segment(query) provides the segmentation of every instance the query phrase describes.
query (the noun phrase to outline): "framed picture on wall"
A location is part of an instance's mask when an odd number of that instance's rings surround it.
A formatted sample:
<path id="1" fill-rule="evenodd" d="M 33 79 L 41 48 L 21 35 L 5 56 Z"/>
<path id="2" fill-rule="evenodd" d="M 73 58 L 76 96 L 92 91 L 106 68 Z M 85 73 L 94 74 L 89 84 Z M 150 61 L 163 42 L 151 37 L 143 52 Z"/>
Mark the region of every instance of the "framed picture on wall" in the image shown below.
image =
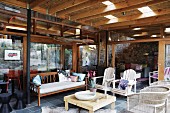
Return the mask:
<path id="1" fill-rule="evenodd" d="M 4 60 L 20 60 L 20 50 L 5 50 L 4 53 Z"/>

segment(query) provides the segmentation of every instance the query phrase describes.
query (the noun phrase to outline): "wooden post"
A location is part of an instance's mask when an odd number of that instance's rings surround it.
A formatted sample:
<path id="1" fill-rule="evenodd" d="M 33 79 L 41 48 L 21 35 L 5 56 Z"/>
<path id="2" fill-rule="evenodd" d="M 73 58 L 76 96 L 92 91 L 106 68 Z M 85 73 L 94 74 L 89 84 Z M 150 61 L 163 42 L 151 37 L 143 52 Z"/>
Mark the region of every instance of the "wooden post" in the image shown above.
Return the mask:
<path id="1" fill-rule="evenodd" d="M 159 45 L 158 54 L 158 76 L 159 74 L 158 79 L 159 80 L 164 80 L 164 76 L 165 62 L 165 41 L 159 41 Z"/>
<path id="2" fill-rule="evenodd" d="M 106 34 L 105 39 L 106 37 L 105 50 L 105 65 L 107 68 L 108 64 L 108 41 L 109 35 L 109 31 L 104 31 L 106 32 L 105 36 Z"/>
<path id="3" fill-rule="evenodd" d="M 97 64 L 99 67 L 100 63 L 100 33 L 98 33 L 98 38 L 97 36 L 98 40 L 98 55 Z"/>
<path id="4" fill-rule="evenodd" d="M 65 59 L 64 61 L 65 53 L 65 46 L 63 45 L 62 44 L 61 49 L 60 58 L 61 64 L 63 67 L 64 69 L 65 65 Z"/>
<path id="5" fill-rule="evenodd" d="M 23 37 L 23 83 L 26 83 L 26 67 L 27 63 L 26 65 L 27 61 L 27 37 Z M 23 90 L 26 91 L 26 84 L 23 84 Z"/>
<path id="6" fill-rule="evenodd" d="M 72 67 L 75 72 L 77 72 L 77 44 L 75 42 L 72 47 Z"/>
<path id="7" fill-rule="evenodd" d="M 115 53 L 116 45 L 114 44 L 112 44 L 112 67 L 115 67 Z"/>

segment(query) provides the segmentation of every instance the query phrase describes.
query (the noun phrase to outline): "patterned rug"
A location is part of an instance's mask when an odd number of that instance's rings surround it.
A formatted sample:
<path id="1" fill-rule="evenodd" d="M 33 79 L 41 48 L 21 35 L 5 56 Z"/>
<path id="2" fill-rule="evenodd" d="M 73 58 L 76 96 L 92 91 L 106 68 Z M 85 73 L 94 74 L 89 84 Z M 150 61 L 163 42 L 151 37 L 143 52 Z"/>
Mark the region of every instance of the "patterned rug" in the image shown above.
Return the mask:
<path id="1" fill-rule="evenodd" d="M 82 109 L 80 109 L 80 112 L 79 111 L 77 107 L 77 109 L 75 108 L 69 108 L 69 109 L 67 112 L 64 107 L 51 108 L 49 107 L 42 107 L 42 113 L 84 113 L 90 113 L 86 110 Z M 96 111 L 94 112 L 96 113 L 116 113 L 116 110 L 106 109 L 100 109 Z"/>

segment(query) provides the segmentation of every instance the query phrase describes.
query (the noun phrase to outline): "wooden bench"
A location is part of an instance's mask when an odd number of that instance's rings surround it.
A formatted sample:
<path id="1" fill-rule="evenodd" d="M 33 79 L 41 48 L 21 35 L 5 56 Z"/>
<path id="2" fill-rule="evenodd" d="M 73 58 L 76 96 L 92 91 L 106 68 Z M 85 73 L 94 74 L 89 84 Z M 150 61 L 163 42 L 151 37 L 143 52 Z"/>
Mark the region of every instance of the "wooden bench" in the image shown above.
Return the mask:
<path id="1" fill-rule="evenodd" d="M 87 78 L 86 76 L 85 81 L 81 82 L 73 82 L 69 81 L 65 82 L 58 82 L 58 76 L 57 72 L 46 72 L 44 73 L 30 74 L 30 77 L 31 81 L 33 81 L 32 80 L 36 75 L 40 75 L 42 80 L 42 84 L 41 85 L 37 85 L 32 82 L 31 83 L 30 86 L 31 93 L 37 95 L 38 97 L 38 106 L 40 106 L 40 98 L 46 96 L 62 92 L 75 89 L 80 88 L 86 88 L 87 90 Z"/>

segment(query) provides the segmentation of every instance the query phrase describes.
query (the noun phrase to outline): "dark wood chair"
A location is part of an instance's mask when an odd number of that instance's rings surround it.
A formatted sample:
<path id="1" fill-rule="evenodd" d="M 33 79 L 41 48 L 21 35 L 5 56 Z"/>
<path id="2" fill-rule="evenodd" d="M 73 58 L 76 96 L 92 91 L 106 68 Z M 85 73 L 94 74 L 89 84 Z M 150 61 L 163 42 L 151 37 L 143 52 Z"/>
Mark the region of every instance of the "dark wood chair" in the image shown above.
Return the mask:
<path id="1" fill-rule="evenodd" d="M 20 70 L 9 70 L 9 72 L 10 73 L 6 74 L 6 81 L 15 80 L 18 82 L 18 89 L 22 90 L 21 89 L 21 86 L 20 77 L 22 73 L 22 71 Z"/>

